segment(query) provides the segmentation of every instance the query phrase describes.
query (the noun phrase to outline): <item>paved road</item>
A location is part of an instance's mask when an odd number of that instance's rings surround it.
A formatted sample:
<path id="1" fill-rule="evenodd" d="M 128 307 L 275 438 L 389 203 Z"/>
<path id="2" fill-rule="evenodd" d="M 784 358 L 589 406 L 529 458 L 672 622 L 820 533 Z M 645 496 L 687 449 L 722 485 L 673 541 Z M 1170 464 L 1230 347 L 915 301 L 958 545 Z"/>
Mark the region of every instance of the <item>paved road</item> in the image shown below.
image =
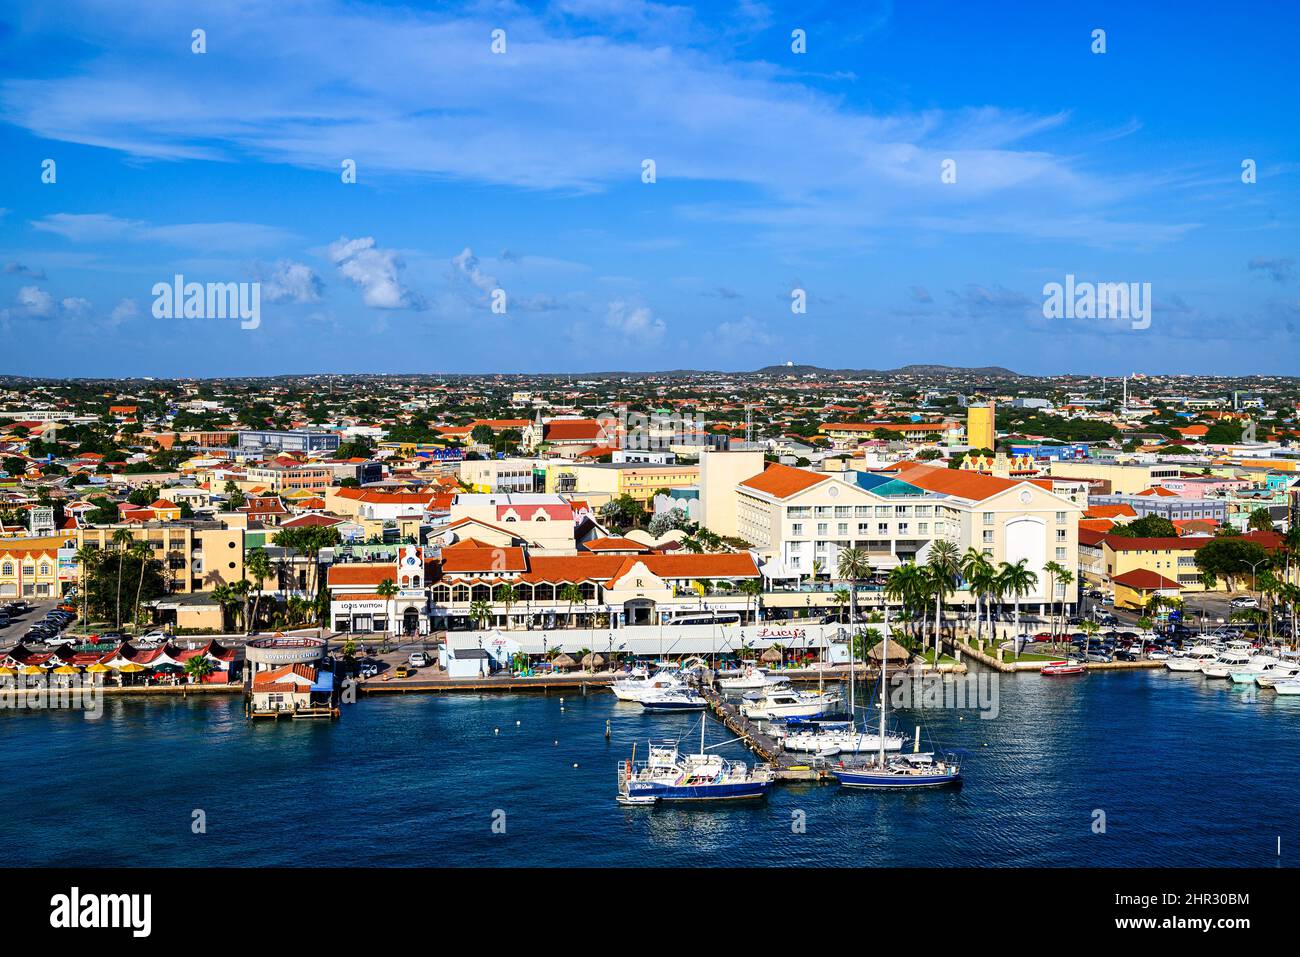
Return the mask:
<path id="1" fill-rule="evenodd" d="M 0 627 L 0 645 L 7 645 L 15 643 L 23 637 L 31 626 L 41 620 L 47 612 L 56 606 L 61 601 L 53 599 L 36 601 L 28 599 L 32 606 L 28 611 L 22 613 L 17 617 L 11 617 L 8 627 Z"/>

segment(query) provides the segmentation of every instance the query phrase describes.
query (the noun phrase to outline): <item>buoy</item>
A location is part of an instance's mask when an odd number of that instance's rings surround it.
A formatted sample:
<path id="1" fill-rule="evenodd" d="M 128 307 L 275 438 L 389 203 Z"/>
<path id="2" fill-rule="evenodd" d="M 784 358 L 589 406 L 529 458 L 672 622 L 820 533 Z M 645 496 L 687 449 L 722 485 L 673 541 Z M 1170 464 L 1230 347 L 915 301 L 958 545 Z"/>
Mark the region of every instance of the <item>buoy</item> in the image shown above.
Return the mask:
<path id="1" fill-rule="evenodd" d="M 571 766 L 575 769 L 579 768 L 578 767 L 578 765 L 576 762 Z"/>
<path id="2" fill-rule="evenodd" d="M 521 721 L 519 720 L 516 721 L 516 726 L 520 726 L 521 725 Z"/>
<path id="3" fill-rule="evenodd" d="M 494 728 L 494 734 L 500 735 L 499 734 L 500 728 Z"/>

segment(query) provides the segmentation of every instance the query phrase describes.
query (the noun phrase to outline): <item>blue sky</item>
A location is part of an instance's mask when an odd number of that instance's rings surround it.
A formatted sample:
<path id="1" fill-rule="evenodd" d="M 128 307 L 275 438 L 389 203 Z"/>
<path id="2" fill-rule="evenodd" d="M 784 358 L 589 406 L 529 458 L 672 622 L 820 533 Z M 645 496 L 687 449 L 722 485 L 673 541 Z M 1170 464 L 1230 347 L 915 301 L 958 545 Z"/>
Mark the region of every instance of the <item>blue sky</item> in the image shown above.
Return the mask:
<path id="1" fill-rule="evenodd" d="M 861 2 L 672 5 L 625 0 L 444 4 L 306 2 L 177 4 L 70 2 L 0 12 L 0 372 L 47 375 L 193 375 L 366 372 L 748 369 L 785 362 L 878 369 L 914 362 L 1005 366 L 1022 372 L 1294 372 L 1300 334 L 1298 76 L 1296 5 L 1161 4 Z M 262 325 L 253 331 L 219 319 L 155 319 L 151 288 L 179 272 L 192 282 L 262 282 Z M 1151 282 L 1152 324 L 1043 318 L 1043 286 L 1071 275 L 1096 282 Z M 794 288 L 807 290 L 807 314 L 790 312 Z M 1241 182 L 1242 160 L 1256 161 L 1257 183 Z M 206 53 L 191 53 L 193 29 L 206 30 Z M 490 311 L 492 289 L 505 291 L 506 314 Z M 1105 29 L 1106 53 L 1092 53 L 1092 30 Z M 340 181 L 345 159 L 356 161 L 357 183 Z M 42 183 L 43 160 L 56 161 L 57 182 Z M 807 52 L 790 50 L 794 29 L 806 31 Z M 655 160 L 657 182 L 641 182 L 645 158 Z M 490 51 L 494 29 L 505 30 L 506 52 Z M 956 183 L 941 182 L 941 164 L 955 160 Z"/>

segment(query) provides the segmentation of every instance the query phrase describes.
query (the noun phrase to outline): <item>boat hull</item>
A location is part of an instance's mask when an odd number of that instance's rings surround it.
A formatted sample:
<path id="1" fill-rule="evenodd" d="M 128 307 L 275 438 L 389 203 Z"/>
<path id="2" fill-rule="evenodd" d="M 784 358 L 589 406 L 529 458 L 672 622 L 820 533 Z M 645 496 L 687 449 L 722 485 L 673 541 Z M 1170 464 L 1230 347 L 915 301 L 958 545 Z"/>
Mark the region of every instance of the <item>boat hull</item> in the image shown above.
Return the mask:
<path id="1" fill-rule="evenodd" d="M 639 703 L 646 712 L 664 712 L 701 711 L 707 709 L 707 701 L 702 699 L 697 702 L 688 701 L 684 702 L 680 701 L 663 702 L 647 701 L 643 700 Z"/>
<path id="2" fill-rule="evenodd" d="M 960 773 L 942 773 L 907 775 L 869 770 L 858 771 L 846 769 L 832 771 L 842 786 L 854 788 L 888 790 L 902 790 L 925 789 L 960 786 L 962 780 Z"/>
<path id="3" fill-rule="evenodd" d="M 626 796 L 637 801 L 645 797 L 665 802 L 698 802 L 760 799 L 766 796 L 771 786 L 771 781 L 747 781 L 719 784 L 685 785 L 681 786 L 649 782 L 628 782 Z"/>

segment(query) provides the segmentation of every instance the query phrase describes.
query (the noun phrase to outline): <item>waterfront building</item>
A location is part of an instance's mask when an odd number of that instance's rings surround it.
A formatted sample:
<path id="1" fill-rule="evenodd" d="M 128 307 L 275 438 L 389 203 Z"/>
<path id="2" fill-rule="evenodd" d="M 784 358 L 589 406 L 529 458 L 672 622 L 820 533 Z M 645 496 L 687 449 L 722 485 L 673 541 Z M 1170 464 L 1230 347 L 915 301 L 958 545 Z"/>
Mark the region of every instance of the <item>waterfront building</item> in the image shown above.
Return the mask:
<path id="1" fill-rule="evenodd" d="M 1151 537 L 1137 538 L 1107 535 L 1099 540 L 1106 579 L 1113 582 L 1134 571 L 1152 572 L 1170 581 L 1183 593 L 1198 593 L 1206 590 L 1201 580 L 1201 573 L 1195 562 L 1196 552 L 1207 544 L 1226 539 L 1206 536 L 1166 537 Z M 1251 532 L 1238 538 L 1258 543 L 1268 551 L 1276 550 L 1282 537 L 1273 532 Z M 1214 591 L 1226 588 L 1226 582 L 1217 582 Z"/>

